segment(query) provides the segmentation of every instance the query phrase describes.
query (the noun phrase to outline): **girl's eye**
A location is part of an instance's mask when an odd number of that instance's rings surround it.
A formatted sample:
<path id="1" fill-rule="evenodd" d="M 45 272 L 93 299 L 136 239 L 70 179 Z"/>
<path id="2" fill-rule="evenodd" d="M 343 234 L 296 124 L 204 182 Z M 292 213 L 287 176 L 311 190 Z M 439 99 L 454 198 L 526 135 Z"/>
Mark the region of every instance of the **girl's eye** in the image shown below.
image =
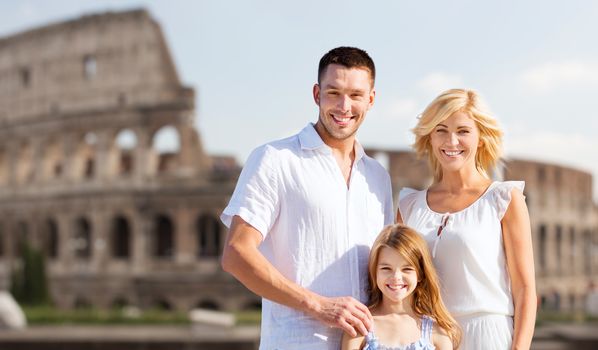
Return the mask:
<path id="1" fill-rule="evenodd" d="M 470 132 L 467 130 L 460 130 L 459 133 L 462 134 L 467 134 Z"/>
<path id="2" fill-rule="evenodd" d="M 442 133 L 446 132 L 446 129 L 436 129 L 437 134 L 438 133 Z"/>

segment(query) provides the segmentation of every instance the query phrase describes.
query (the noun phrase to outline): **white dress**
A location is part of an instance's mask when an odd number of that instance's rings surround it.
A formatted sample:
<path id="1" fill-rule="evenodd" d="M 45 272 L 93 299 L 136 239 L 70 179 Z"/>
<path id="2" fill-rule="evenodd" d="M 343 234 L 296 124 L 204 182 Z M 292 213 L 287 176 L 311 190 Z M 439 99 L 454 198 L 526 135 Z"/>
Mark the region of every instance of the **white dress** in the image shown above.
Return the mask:
<path id="1" fill-rule="evenodd" d="M 523 191 L 524 181 L 508 181 L 506 182 L 493 182 L 477 200 L 465 209 L 452 213 L 438 213 L 429 208 L 427 201 L 427 190 L 419 191 L 404 187 L 399 194 L 399 210 L 404 223 L 422 234 L 429 246 L 440 280 L 443 300 L 451 313 L 460 324 L 463 330 L 463 338 L 459 349 L 490 349 L 503 350 L 510 349 L 513 332 L 513 303 L 503 241 L 501 221 L 510 203 L 512 190 L 516 189 Z"/>

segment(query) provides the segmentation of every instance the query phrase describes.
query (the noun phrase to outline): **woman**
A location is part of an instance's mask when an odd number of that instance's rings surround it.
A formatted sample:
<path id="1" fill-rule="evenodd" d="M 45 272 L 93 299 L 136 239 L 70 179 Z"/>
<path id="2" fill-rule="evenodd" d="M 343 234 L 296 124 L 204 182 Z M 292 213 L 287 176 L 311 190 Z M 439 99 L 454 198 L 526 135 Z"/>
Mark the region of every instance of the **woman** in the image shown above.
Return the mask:
<path id="1" fill-rule="evenodd" d="M 400 191 L 397 221 L 412 227 L 422 234 L 430 247 L 441 282 L 443 301 L 464 330 L 460 349 L 529 349 L 534 329 L 536 306 L 534 267 L 529 217 L 523 194 L 524 182 L 504 182 L 492 181 L 489 176 L 501 157 L 502 133 L 495 119 L 484 110 L 476 93 L 470 90 L 454 89 L 442 93 L 426 108 L 414 130 L 416 138 L 414 147 L 419 156 L 426 156 L 434 172 L 434 182 L 427 190 L 419 191 L 407 188 Z"/>

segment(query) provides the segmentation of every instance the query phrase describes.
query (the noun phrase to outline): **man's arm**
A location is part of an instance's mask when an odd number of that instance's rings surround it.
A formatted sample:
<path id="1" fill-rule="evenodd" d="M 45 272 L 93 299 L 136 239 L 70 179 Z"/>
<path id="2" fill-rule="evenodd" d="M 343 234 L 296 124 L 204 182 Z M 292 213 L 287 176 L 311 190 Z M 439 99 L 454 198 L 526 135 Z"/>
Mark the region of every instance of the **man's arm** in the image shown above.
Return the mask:
<path id="1" fill-rule="evenodd" d="M 262 255 L 258 248 L 262 240 L 262 234 L 239 216 L 234 216 L 230 228 L 224 247 L 222 259 L 222 267 L 225 271 L 230 273 L 249 289 L 253 292 L 265 298 L 306 313 L 319 320 L 329 326 L 340 328 L 355 337 L 357 332 L 366 335 L 372 324 L 372 317 L 367 307 L 352 297 L 342 297 L 330 298 L 319 295 L 288 280 Z"/>

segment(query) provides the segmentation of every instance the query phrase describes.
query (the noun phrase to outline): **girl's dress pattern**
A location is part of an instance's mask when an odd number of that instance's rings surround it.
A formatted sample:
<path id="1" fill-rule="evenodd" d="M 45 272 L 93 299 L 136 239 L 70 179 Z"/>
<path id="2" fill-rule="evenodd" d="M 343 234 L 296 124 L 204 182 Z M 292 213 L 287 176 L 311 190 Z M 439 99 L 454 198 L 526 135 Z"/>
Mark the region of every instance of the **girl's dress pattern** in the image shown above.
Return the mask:
<path id="1" fill-rule="evenodd" d="M 422 332 L 421 336 L 419 340 L 413 343 L 401 346 L 394 347 L 390 347 L 380 344 L 373 332 L 369 332 L 365 339 L 366 339 L 366 346 L 361 350 L 434 350 L 435 348 L 432 343 L 432 338 L 433 320 L 427 316 L 423 316 L 421 328 L 422 328 Z"/>

